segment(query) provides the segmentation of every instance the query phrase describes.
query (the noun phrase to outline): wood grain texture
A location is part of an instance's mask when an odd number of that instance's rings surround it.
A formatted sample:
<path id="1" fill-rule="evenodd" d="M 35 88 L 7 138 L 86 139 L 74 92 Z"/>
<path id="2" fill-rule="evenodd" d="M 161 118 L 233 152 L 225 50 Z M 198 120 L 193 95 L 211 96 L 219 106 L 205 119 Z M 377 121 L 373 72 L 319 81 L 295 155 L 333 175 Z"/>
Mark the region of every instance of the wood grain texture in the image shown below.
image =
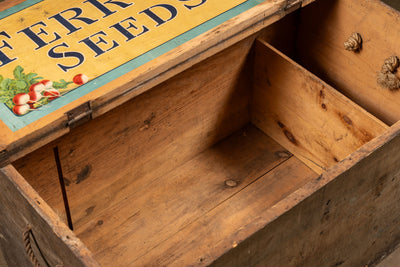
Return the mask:
<path id="1" fill-rule="evenodd" d="M 260 40 L 256 44 L 254 72 L 254 89 L 252 109 L 252 122 L 306 163 L 311 168 L 316 172 L 321 173 L 328 169 L 370 140 L 383 132 L 388 127 L 303 68 L 268 44 Z"/>
<path id="2" fill-rule="evenodd" d="M 365 266 L 372 262 L 398 243 L 400 239 L 400 231 L 398 226 L 400 222 L 400 212 L 398 204 L 400 200 L 400 155 L 397 150 L 400 145 L 400 125 L 398 122 L 386 132 L 368 143 L 318 178 L 298 190 L 271 208 L 269 217 L 272 221 L 266 227 L 216 261 L 213 266 Z"/>
<path id="3" fill-rule="evenodd" d="M 25 1 L 26 0 L 1 0 L 0 3 L 0 12 L 5 10 L 16 5 L 21 3 Z"/>
<path id="4" fill-rule="evenodd" d="M 164 241 L 175 236 L 177 232 L 195 222 L 222 203 L 230 201 L 231 197 L 272 169 L 286 161 L 292 155 L 253 126 L 242 130 L 172 171 L 161 176 L 152 183 L 135 190 L 132 186 L 127 186 L 131 194 L 118 202 L 113 202 L 108 208 L 98 206 L 102 201 L 101 196 L 111 193 L 104 190 L 92 204 L 97 206 L 92 213 L 81 220 L 76 226 L 76 234 L 94 253 L 99 262 L 105 266 L 124 266 L 135 265 L 134 260 L 151 251 Z M 237 225 L 224 231 L 225 239 L 233 239 L 241 226 Z M 156 261 L 150 265 L 159 265 Z M 163 257 L 169 257 L 167 252 Z M 125 176 L 126 180 L 132 179 Z M 277 197 L 271 194 L 271 198 Z M 193 247 L 200 245 L 195 243 Z"/>
<path id="5" fill-rule="evenodd" d="M 32 231 L 38 245 L 45 259 L 52 267 L 62 263 L 65 266 L 99 266 L 93 258 L 91 254 L 87 249 L 63 223 L 59 220 L 57 216 L 43 200 L 26 182 L 12 166 L 8 166 L 0 170 L 0 186 L 1 190 L 0 199 L 0 214 L 0 247 L 9 266 L 31 266 L 29 258 L 25 254 L 25 249 L 22 235 L 28 225 L 32 226 Z"/>
<path id="6" fill-rule="evenodd" d="M 234 248 L 243 241 L 268 223 L 270 219 L 269 209 L 281 200 L 285 198 L 304 184 L 318 176 L 296 158 L 292 157 L 246 187 L 226 201 L 217 206 L 203 215 L 196 221 L 184 228 L 138 259 L 133 263 L 138 266 L 207 266 L 214 261 L 224 253 Z M 252 266 L 245 262 L 238 264 L 231 261 L 229 266 Z M 287 249 L 281 246 L 282 250 Z M 247 254 L 247 250 L 242 252 Z"/>
<path id="7" fill-rule="evenodd" d="M 36 149 L 34 140 L 43 140 L 43 143 L 48 143 L 70 130 L 66 128 L 67 120 L 65 113 L 90 100 L 93 111 L 93 117 L 98 117 L 172 77 L 215 54 L 256 33 L 270 24 L 282 18 L 288 13 L 292 12 L 293 8 L 286 10 L 287 0 L 279 0 L 277 1 L 265 1 L 247 11 L 201 35 L 124 75 L 114 80 L 90 93 L 25 127 L 15 132 L 11 131 L 4 123 L 0 121 L 0 149 L 5 149 L 6 158 L 13 162 Z M 300 9 L 300 4 L 294 6 Z M 306 1 L 307 4 L 313 1 Z"/>
<path id="8" fill-rule="evenodd" d="M 52 150 L 53 146 L 58 146 L 67 186 L 67 191 L 70 202 L 73 219 L 76 223 L 87 215 L 87 211 L 100 209 L 119 201 L 140 188 L 149 184 L 156 178 L 170 171 L 245 125 L 249 122 L 249 106 L 251 90 L 249 52 L 255 37 L 253 36 L 199 64 L 118 108 L 74 130 L 64 137 L 14 163 L 14 165 L 48 203 L 52 207 L 60 214 L 64 213 Z"/>
<path id="9" fill-rule="evenodd" d="M 387 254 L 383 255 L 381 259 L 377 259 L 377 262 L 376 267 L 389 267 L 396 266 L 400 261 L 400 252 L 399 247 L 397 244 L 395 248 L 394 246 L 392 250 L 387 251 Z"/>
<path id="10" fill-rule="evenodd" d="M 398 104 L 400 100 L 400 91 L 390 91 L 381 87 L 377 84 L 377 74 L 381 70 L 384 60 L 393 55 L 399 55 L 398 44 L 400 37 L 399 23 L 400 19 L 400 13 L 377 0 L 366 1 L 350 0 L 328 0 L 326 1 L 318 1 L 301 11 L 299 23 L 300 30 L 299 34 L 300 38 L 297 47 L 299 62 L 318 76 L 340 91 L 380 119 L 390 125 L 394 123 L 400 119 L 400 110 Z M 344 49 L 343 44 L 353 32 L 359 32 L 363 40 L 363 46 L 359 53 L 350 52 Z"/>

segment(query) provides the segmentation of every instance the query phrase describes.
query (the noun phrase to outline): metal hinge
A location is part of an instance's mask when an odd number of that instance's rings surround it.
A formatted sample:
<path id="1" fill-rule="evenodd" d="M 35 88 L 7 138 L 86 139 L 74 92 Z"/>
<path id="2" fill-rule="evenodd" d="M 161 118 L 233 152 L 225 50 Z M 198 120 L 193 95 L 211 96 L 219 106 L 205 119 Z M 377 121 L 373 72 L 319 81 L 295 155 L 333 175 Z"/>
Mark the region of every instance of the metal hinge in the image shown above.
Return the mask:
<path id="1" fill-rule="evenodd" d="M 68 126 L 71 130 L 72 129 L 79 126 L 92 119 L 92 110 L 90 104 L 90 102 L 85 102 L 85 103 L 67 112 L 68 122 Z"/>

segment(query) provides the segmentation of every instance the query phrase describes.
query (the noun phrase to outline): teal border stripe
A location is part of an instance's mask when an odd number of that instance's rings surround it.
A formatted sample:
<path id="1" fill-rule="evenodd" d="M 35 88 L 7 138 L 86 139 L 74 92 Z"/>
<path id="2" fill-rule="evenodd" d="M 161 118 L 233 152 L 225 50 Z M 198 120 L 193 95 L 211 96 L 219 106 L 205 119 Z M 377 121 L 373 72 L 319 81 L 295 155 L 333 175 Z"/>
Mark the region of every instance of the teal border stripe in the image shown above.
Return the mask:
<path id="1" fill-rule="evenodd" d="M 0 105 L 0 118 L 12 131 L 16 131 L 55 111 L 73 101 L 89 93 L 115 79 L 165 53 L 190 40 L 211 29 L 247 10 L 265 1 L 266 0 L 247 0 L 247 1 L 228 11 L 196 27 L 161 45 L 147 52 L 100 76 L 72 91 L 60 98 L 56 99 L 39 109 L 20 117 L 12 113 L 6 105 Z M 36 3 L 41 1 L 34 0 L 30 1 L 29 0 L 25 2 Z M 0 16 L 1 18 L 2 13 L 1 11 Z"/>
<path id="2" fill-rule="evenodd" d="M 27 0 L 15 6 L 9 8 L 5 10 L 0 12 L 0 19 L 2 19 L 8 16 L 18 12 L 35 4 L 44 1 L 42 0 Z"/>

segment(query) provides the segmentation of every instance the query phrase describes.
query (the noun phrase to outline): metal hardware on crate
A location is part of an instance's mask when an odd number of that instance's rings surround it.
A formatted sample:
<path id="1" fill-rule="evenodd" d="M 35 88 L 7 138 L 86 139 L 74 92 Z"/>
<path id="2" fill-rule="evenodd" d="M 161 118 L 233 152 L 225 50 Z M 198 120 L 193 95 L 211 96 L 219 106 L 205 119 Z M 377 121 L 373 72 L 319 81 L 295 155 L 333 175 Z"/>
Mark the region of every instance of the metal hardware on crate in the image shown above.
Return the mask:
<path id="1" fill-rule="evenodd" d="M 72 129 L 79 126 L 88 121 L 92 119 L 92 110 L 90 104 L 90 102 L 85 102 L 85 103 L 67 112 L 68 122 L 68 127 Z"/>

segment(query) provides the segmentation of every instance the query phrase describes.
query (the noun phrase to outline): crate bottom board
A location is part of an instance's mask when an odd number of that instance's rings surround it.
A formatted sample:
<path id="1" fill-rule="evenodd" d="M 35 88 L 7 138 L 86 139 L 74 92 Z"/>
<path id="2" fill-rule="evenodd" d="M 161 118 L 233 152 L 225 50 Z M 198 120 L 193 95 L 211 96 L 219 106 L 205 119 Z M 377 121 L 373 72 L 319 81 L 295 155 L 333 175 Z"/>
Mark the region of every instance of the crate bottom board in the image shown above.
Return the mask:
<path id="1" fill-rule="evenodd" d="M 201 262 L 211 261 L 256 231 L 263 225 L 262 212 L 309 181 L 318 176 L 282 147 L 253 126 L 247 126 L 174 170 L 160 177 L 122 201 L 83 219 L 77 226 L 76 234 L 95 255 L 99 262 L 105 266 L 112 264 L 117 266 L 154 264 L 161 265 L 179 264 L 186 265 L 195 264 L 194 260 Z M 209 248 L 210 244 L 215 244 L 215 248 Z"/>
<path id="2" fill-rule="evenodd" d="M 319 176 L 293 155 L 254 126 L 248 125 L 172 171 L 161 176 L 141 188 L 132 188 L 132 193 L 121 201 L 103 207 L 104 198 L 118 192 L 101 192 L 89 200 L 93 207 L 90 212 L 81 217 L 74 216 L 74 207 L 72 207 L 72 217 L 74 224 L 74 232 L 93 253 L 102 266 L 155 265 L 193 265 L 197 263 L 209 264 L 269 223 L 265 215 L 269 208 L 311 180 L 315 179 Z M 131 180 L 134 173 L 119 179 L 116 183 Z"/>

